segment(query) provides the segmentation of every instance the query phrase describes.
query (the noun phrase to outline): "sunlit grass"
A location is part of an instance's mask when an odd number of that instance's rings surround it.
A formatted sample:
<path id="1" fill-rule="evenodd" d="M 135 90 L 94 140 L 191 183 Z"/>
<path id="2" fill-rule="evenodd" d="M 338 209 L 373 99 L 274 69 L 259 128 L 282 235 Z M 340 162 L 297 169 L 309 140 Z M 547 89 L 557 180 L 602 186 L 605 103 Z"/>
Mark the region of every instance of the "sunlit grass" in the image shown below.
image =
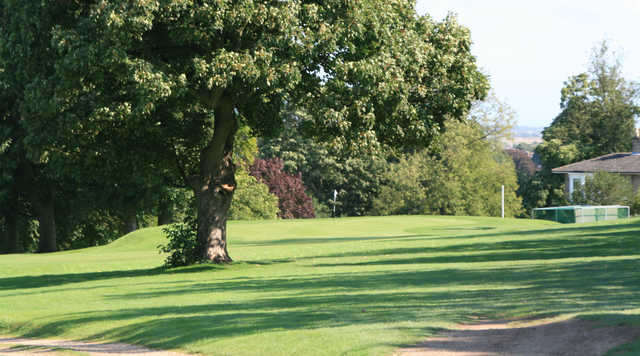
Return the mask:
<path id="1" fill-rule="evenodd" d="M 601 224 L 565 225 L 539 221 L 489 218 L 402 216 L 284 221 L 232 222 L 229 228 L 230 252 L 236 263 L 225 266 L 199 265 L 166 271 L 161 268 L 163 257 L 155 247 L 164 241 L 158 228 L 138 231 L 102 247 L 44 255 L 20 255 L 0 256 L 0 332 L 21 336 L 123 341 L 166 349 L 177 349 L 214 355 L 338 355 L 342 354 L 385 355 L 402 345 L 418 342 L 437 330 L 474 317 L 497 318 L 542 315 L 586 314 L 590 318 L 640 324 L 640 219 Z"/>

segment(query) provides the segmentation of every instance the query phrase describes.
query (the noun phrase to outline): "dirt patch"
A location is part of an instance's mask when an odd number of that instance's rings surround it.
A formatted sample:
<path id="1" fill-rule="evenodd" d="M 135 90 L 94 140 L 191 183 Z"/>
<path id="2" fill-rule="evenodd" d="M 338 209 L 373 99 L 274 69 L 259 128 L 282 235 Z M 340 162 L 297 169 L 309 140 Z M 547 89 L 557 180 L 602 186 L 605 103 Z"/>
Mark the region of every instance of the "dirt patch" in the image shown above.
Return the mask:
<path id="1" fill-rule="evenodd" d="M 95 343 L 75 341 L 40 339 L 31 339 L 0 337 L 0 355 L 5 356 L 42 356 L 65 355 L 69 356 L 82 355 L 109 356 L 131 355 L 150 356 L 188 356 L 187 354 L 156 350 L 154 350 L 140 346 L 120 343 Z"/>
<path id="2" fill-rule="evenodd" d="M 615 347 L 640 338 L 640 328 L 627 325 L 604 326 L 595 322 L 574 318 L 569 320 L 557 321 L 488 321 L 471 324 L 459 325 L 456 329 L 443 332 L 429 339 L 424 343 L 399 350 L 393 355 L 402 356 L 492 356 L 497 355 L 512 356 L 600 356 Z"/>

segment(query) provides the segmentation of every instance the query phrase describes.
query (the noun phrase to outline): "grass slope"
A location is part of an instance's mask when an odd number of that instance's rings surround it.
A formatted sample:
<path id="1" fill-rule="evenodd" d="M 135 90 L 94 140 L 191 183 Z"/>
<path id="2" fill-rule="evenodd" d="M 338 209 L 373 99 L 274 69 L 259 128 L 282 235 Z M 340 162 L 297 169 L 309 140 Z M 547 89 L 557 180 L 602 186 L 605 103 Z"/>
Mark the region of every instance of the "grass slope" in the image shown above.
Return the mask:
<path id="1" fill-rule="evenodd" d="M 123 341 L 165 349 L 177 349 L 214 355 L 384 355 L 403 345 L 415 343 L 443 327 L 475 317 L 499 318 L 545 314 L 554 315 L 580 314 L 607 321 L 640 324 L 640 220 L 566 226 L 540 221 L 489 218 L 401 216 L 292 221 L 234 222 L 230 223 L 230 253 L 239 262 L 226 266 L 200 265 L 166 271 L 159 268 L 164 258 L 155 247 L 164 241 L 159 228 L 146 229 L 127 235 L 107 246 L 43 255 L 0 255 L 0 332 L 21 336 Z M 640 344 L 626 347 L 640 352 Z"/>

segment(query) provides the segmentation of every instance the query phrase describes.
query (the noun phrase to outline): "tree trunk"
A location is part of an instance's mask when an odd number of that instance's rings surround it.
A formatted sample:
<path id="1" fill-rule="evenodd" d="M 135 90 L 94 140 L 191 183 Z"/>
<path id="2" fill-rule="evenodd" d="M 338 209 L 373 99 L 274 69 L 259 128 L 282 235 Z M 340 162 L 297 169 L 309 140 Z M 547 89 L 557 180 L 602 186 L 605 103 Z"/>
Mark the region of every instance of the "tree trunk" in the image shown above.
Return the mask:
<path id="1" fill-rule="evenodd" d="M 172 201 L 167 197 L 161 196 L 158 203 L 158 220 L 157 222 L 158 226 L 174 223 L 174 205 Z"/>
<path id="2" fill-rule="evenodd" d="M 37 166 L 27 163 L 26 157 L 19 166 L 17 171 L 18 181 L 18 189 L 26 193 L 39 223 L 39 239 L 37 252 L 52 252 L 57 251 L 57 242 L 55 218 L 55 192 L 54 185 L 45 178 L 41 176 Z"/>
<path id="3" fill-rule="evenodd" d="M 39 228 L 39 233 L 38 252 L 52 252 L 57 251 L 57 241 L 55 218 L 54 193 L 53 188 L 47 188 L 41 197 L 35 199 L 34 206 L 37 216 L 38 214 Z"/>
<path id="4" fill-rule="evenodd" d="M 139 228 L 137 218 L 137 214 L 136 210 L 127 208 L 125 208 L 123 221 L 124 223 L 124 234 L 127 234 L 137 230 Z"/>
<path id="5" fill-rule="evenodd" d="M 4 235 L 5 239 L 4 252 L 9 253 L 14 253 L 18 252 L 18 243 L 17 214 L 10 212 L 5 217 L 5 228 Z"/>
<path id="6" fill-rule="evenodd" d="M 200 154 L 200 183 L 196 190 L 198 213 L 198 239 L 199 245 L 202 250 L 202 258 L 206 261 L 217 263 L 227 263 L 232 261 L 227 249 L 226 229 L 227 215 L 232 199 L 236 185 L 235 176 L 235 166 L 232 160 L 233 142 L 235 133 L 237 129 L 237 124 L 232 103 L 228 98 L 222 97 L 215 109 L 214 134 L 210 143 Z"/>
<path id="7" fill-rule="evenodd" d="M 4 222 L 0 227 L 0 254 L 10 253 L 9 252 L 8 232 L 7 234 L 8 227 L 7 224 L 6 219 L 6 217 Z"/>

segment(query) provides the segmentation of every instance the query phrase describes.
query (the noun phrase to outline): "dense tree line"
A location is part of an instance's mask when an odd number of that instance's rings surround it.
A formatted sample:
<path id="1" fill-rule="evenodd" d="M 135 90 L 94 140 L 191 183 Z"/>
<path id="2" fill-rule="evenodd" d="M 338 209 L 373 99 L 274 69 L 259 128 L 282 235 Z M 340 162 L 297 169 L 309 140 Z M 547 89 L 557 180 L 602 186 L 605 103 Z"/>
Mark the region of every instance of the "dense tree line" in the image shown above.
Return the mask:
<path id="1" fill-rule="evenodd" d="M 628 150 L 633 124 L 638 115 L 638 86 L 622 78 L 619 62 L 611 61 L 605 45 L 593 56 L 591 71 L 569 78 L 562 91 L 561 113 L 543 133 L 544 142 L 535 149 L 543 168 L 532 173 L 528 162 L 515 156 L 515 166 L 498 144 L 513 113 L 493 100 L 481 102 L 488 92 L 488 80 L 477 68 L 470 50 L 470 33 L 451 16 L 440 22 L 416 14 L 411 0 L 302 2 L 234 1 L 86 1 L 30 2 L 7 0 L 0 4 L 0 243 L 1 252 L 34 251 L 44 252 L 102 244 L 142 226 L 185 220 L 172 235 L 180 239 L 172 246 L 185 251 L 183 241 L 190 241 L 190 251 L 175 256 L 179 263 L 232 261 L 227 250 L 226 219 L 255 219 L 327 216 L 335 205 L 335 216 L 404 213 L 498 215 L 499 186 L 507 189 L 507 215 L 515 215 L 532 207 L 566 203 L 560 178 L 550 175 L 550 168 L 613 151 Z"/>
<path id="2" fill-rule="evenodd" d="M 475 122 L 461 123 L 450 123 L 440 142 L 429 151 L 421 151 L 402 157 L 399 162 L 391 165 L 385 176 L 389 183 L 381 188 L 381 192 L 374 202 L 374 212 L 381 215 L 396 214 L 425 214 L 446 215 L 501 216 L 501 186 L 505 187 L 505 216 L 513 217 L 520 213 L 521 201 L 516 195 L 517 183 L 513 162 L 488 140 L 481 139 L 485 132 Z"/>
<path id="3" fill-rule="evenodd" d="M 65 248 L 83 239 L 72 236 L 93 236 L 90 227 L 105 230 L 105 236 L 132 230 L 154 215 L 164 222 L 177 218 L 172 212 L 178 195 L 191 194 L 194 206 L 185 210 L 186 215 L 196 211 L 197 260 L 230 262 L 225 226 L 237 184 L 234 150 L 239 128 L 247 127 L 255 137 L 276 136 L 285 129 L 282 112 L 291 107 L 309 113 L 300 132 L 330 144 L 335 149 L 353 152 L 377 151 L 389 147 L 405 150 L 428 146 L 448 120 L 463 120 L 472 103 L 487 94 L 487 79 L 477 69 L 470 48 L 469 32 L 451 17 L 439 22 L 416 14 L 412 1 L 394 0 L 304 2 L 236 1 L 85 1 L 28 2 L 8 0 L 0 4 L 0 148 L 2 164 L 2 235 L 7 244 L 32 246 L 43 252 Z"/>

